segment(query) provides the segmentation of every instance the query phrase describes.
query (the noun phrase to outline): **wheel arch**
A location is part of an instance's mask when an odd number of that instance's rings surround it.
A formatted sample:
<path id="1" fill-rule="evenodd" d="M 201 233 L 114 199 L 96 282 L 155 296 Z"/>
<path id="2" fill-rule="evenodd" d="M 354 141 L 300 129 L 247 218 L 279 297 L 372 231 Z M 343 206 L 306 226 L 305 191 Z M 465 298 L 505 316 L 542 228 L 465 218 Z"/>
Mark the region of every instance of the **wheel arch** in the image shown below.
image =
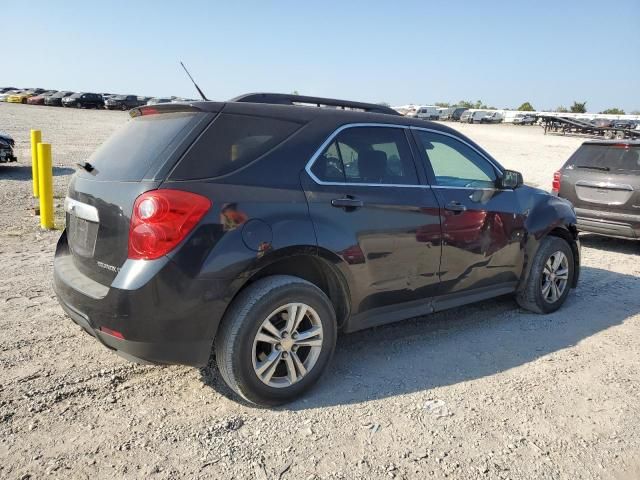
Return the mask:
<path id="1" fill-rule="evenodd" d="M 567 224 L 559 222 L 549 226 L 546 230 L 530 236 L 525 246 L 525 267 L 518 286 L 519 291 L 526 286 L 530 273 L 533 260 L 544 238 L 551 236 L 563 239 L 568 243 L 573 253 L 574 275 L 573 281 L 571 287 L 576 288 L 580 273 L 580 246 L 578 238 L 578 231 L 575 225 L 571 223 Z"/>
<path id="2" fill-rule="evenodd" d="M 351 294 L 350 283 L 347 278 L 345 269 L 340 267 L 342 260 L 331 252 L 319 251 L 314 246 L 315 252 L 307 250 L 296 250 L 284 252 L 274 252 L 266 258 L 261 259 L 259 263 L 235 290 L 226 310 L 241 292 L 259 279 L 275 275 L 287 275 L 299 277 L 313 284 L 322 290 L 331 302 L 335 310 L 337 323 L 339 329 L 345 325 L 351 311 Z"/>

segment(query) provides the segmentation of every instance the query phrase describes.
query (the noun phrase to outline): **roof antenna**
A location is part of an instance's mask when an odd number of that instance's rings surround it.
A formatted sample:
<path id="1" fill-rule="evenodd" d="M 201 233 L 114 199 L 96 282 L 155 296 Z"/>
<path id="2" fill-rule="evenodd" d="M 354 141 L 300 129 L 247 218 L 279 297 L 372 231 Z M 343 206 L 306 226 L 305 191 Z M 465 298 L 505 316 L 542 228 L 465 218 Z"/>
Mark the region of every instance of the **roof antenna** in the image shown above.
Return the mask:
<path id="1" fill-rule="evenodd" d="M 181 60 L 180 63 L 182 67 L 194 85 L 203 100 L 208 101 L 208 100 L 202 91 L 196 83 L 191 75 Z"/>

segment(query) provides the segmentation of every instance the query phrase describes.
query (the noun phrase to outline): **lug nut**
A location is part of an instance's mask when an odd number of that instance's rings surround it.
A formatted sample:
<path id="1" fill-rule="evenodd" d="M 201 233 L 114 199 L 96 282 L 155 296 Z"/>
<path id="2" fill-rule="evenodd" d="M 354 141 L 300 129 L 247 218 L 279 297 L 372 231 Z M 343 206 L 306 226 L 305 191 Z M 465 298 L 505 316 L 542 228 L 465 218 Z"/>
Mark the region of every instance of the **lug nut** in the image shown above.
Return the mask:
<path id="1" fill-rule="evenodd" d="M 297 333 L 294 333 L 293 332 L 292 337 L 294 340 L 298 338 L 298 334 Z"/>
<path id="2" fill-rule="evenodd" d="M 288 335 L 287 331 L 283 331 L 281 335 L 282 338 L 286 338 Z"/>
<path id="3" fill-rule="evenodd" d="M 282 357 L 286 359 L 288 357 L 288 353 L 287 352 L 283 352 L 282 355 Z"/>
<path id="4" fill-rule="evenodd" d="M 280 344 L 276 344 L 275 347 L 277 351 L 280 351 L 282 348 Z"/>

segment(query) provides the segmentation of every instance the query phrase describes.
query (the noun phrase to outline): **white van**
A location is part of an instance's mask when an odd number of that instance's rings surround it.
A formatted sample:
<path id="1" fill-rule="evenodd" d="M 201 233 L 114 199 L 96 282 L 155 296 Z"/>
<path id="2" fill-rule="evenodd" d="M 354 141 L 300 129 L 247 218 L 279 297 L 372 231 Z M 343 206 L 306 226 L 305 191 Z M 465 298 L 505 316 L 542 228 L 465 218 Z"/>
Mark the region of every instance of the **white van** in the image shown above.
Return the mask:
<path id="1" fill-rule="evenodd" d="M 438 107 L 434 106 L 421 106 L 416 109 L 414 117 L 417 118 L 429 120 L 435 120 L 439 119 L 440 112 Z"/>
<path id="2" fill-rule="evenodd" d="M 489 112 L 482 110 L 467 110 L 462 114 L 460 118 L 460 122 L 465 123 L 480 123 L 481 119 L 489 114 Z"/>

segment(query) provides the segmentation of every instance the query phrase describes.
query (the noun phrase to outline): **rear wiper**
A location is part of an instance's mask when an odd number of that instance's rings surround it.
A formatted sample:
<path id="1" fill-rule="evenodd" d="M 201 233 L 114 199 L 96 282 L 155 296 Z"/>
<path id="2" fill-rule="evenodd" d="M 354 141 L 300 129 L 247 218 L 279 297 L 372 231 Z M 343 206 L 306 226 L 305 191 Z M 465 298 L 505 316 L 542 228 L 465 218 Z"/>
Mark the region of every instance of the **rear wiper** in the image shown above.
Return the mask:
<path id="1" fill-rule="evenodd" d="M 576 165 L 576 168 L 591 169 L 605 171 L 610 171 L 610 168 L 605 166 L 599 166 L 581 165 Z"/>
<path id="2" fill-rule="evenodd" d="M 93 171 L 95 167 L 88 162 L 84 162 L 83 164 L 81 163 L 76 163 L 76 165 L 77 165 L 83 169 L 88 172 L 92 172 Z"/>

